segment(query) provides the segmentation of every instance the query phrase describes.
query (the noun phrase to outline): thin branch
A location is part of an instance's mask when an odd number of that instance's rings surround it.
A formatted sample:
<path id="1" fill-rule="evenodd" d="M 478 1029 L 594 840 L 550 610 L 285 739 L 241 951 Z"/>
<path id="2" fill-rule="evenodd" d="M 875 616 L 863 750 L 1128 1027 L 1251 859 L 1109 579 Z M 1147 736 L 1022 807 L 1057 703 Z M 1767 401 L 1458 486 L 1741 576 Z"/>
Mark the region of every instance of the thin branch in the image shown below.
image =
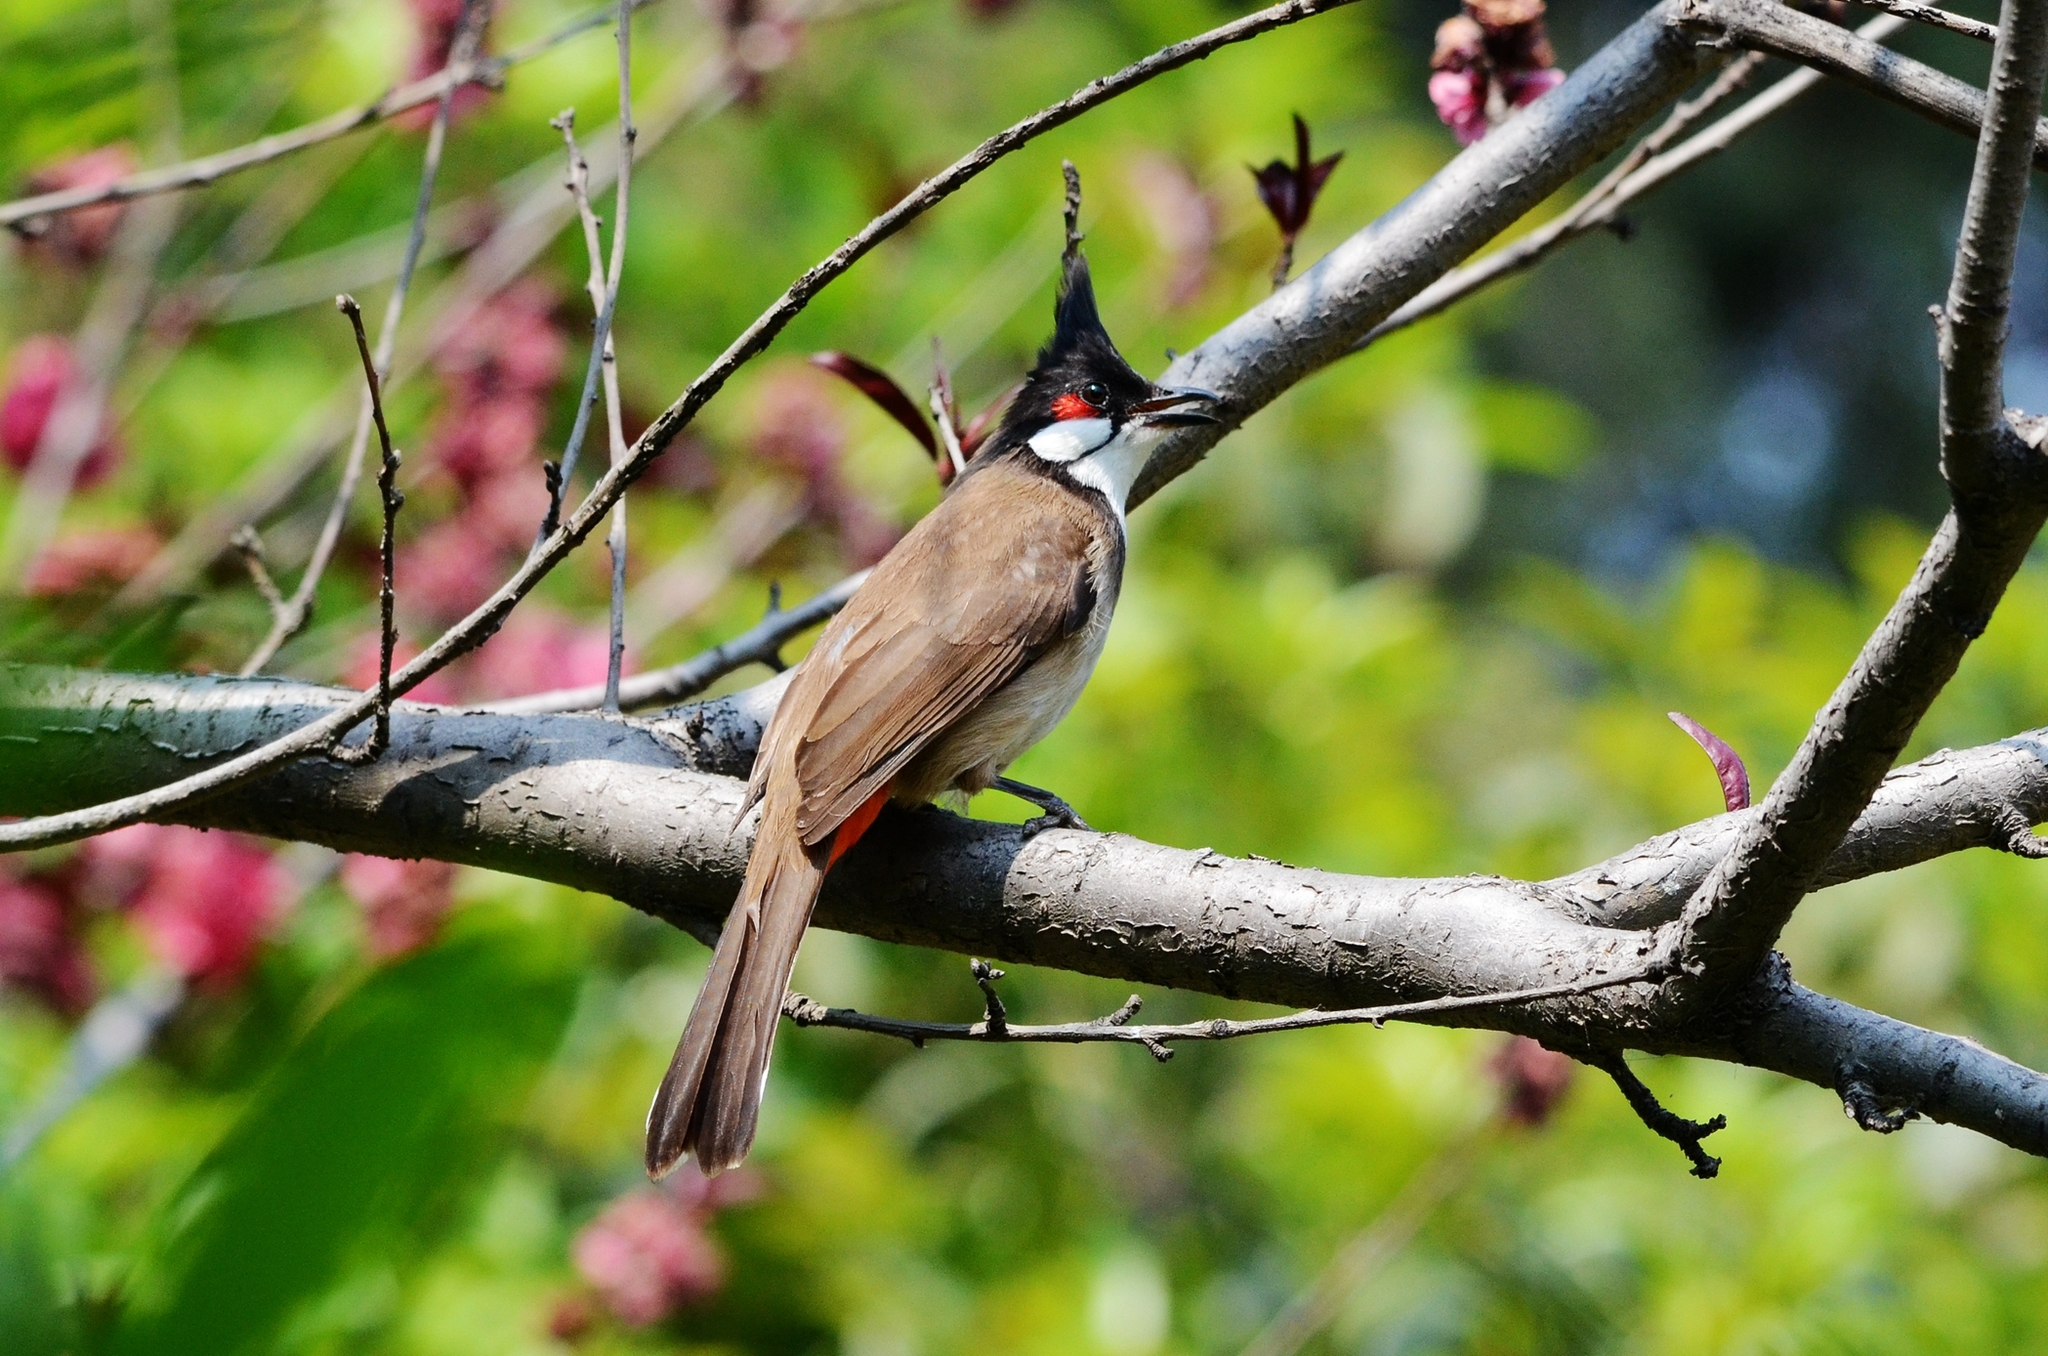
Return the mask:
<path id="1" fill-rule="evenodd" d="M 1285 0 L 1278 4 L 1166 48 L 1086 87 L 995 135 L 946 170 L 925 181 L 797 280 L 642 434 L 627 462 L 608 471 L 565 523 L 541 543 L 504 585 L 392 676 L 392 695 L 401 695 L 486 640 L 534 586 L 590 534 L 633 480 L 643 473 L 740 366 L 764 349 L 819 291 L 879 244 L 1001 159 L 1045 133 L 1154 78 L 1227 46 L 1352 3 L 1356 0 Z M 365 695 L 324 718 L 226 762 L 145 793 L 62 814 L 0 825 L 0 850 L 14 850 L 72 840 L 165 814 L 331 746 L 333 739 L 371 715 L 377 703 Z"/>
<path id="2" fill-rule="evenodd" d="M 1359 351 L 1388 335 L 1440 313 L 1495 282 L 1533 267 L 1566 243 L 1598 230 L 1618 227 L 1625 209 L 1682 171 L 1728 148 L 1736 139 L 1820 84 L 1821 73 L 1807 67 L 1793 72 L 1674 149 L 1665 148 L 1746 84 L 1764 58 L 1752 51 L 1730 63 L 1700 96 L 1677 105 L 1665 123 L 1635 146 L 1626 158 L 1566 212 L 1510 245 L 1448 273 L 1384 321 L 1355 346 Z M 1889 16 L 1871 20 L 1856 30 L 1857 36 L 1879 43 L 1906 27 L 1906 20 Z"/>
<path id="3" fill-rule="evenodd" d="M 1688 904 L 1677 939 L 1687 972 L 1707 978 L 1707 991 L 1746 978 L 1761 964 L 1831 854 L 1869 802 L 1928 707 L 1952 677 L 1971 641 L 1980 635 L 2048 515 L 2048 461 L 2040 454 L 2041 427 L 2029 424 L 2031 440 L 2009 425 L 2002 407 L 2002 358 L 2011 283 L 2048 59 L 2048 7 L 2031 0 L 2005 0 L 1993 63 L 1989 114 L 1980 135 L 1949 298 L 1940 318 L 1942 383 L 1940 454 L 1953 505 L 1907 586 L 1867 643 L 1740 838 Z"/>
<path id="4" fill-rule="evenodd" d="M 626 249 L 630 177 L 636 131 L 631 109 L 630 21 L 631 9 L 626 0 L 620 0 L 617 34 L 619 81 L 620 171 L 616 188 L 615 220 L 606 285 L 607 302 L 615 307 Z M 627 503 L 623 492 L 614 507 L 608 542 L 611 567 L 610 628 L 604 710 L 616 714 L 620 709 L 620 686 L 624 659 L 627 550 Z M 623 433 L 622 412 L 613 335 L 608 328 L 604 343 L 604 390 L 607 410 L 609 463 L 614 468 L 622 468 L 630 453 Z"/>
<path id="5" fill-rule="evenodd" d="M 326 753 L 330 759 L 357 767 L 379 759 L 389 747 L 393 663 L 396 641 L 394 578 L 395 523 L 405 498 L 395 483 L 401 460 L 392 443 L 383 410 L 379 376 L 362 322 L 360 307 L 351 296 L 338 296 L 336 305 L 350 321 L 362 366 L 381 449 L 381 466 L 377 481 L 382 511 L 380 550 L 380 655 L 373 730 L 365 745 L 343 746 L 338 740 Z"/>
<path id="6" fill-rule="evenodd" d="M 987 997 L 989 1008 L 982 1021 L 969 1024 L 928 1022 L 866 1014 L 850 1009 L 825 1007 L 794 991 L 785 996 L 783 1012 L 799 1026 L 824 1026 L 904 1039 L 920 1047 L 928 1040 L 1072 1044 L 1127 1043 L 1143 1045 L 1159 1062 L 1172 1058 L 1172 1042 L 1216 1041 L 1339 1025 L 1374 1025 L 1459 1012 L 1507 1007 L 1582 996 L 1625 985 L 1661 983 L 1666 973 L 1654 964 L 1563 983 L 1490 993 L 1458 994 L 1414 1002 L 1330 1011 L 1308 1010 L 1270 1018 L 1234 1020 L 1220 1018 L 1175 1025 L 1129 1025 L 1143 1004 L 1136 994 L 1114 1012 L 1089 1021 L 1026 1027 L 1009 1023 L 989 981 L 1003 974 L 976 960 L 975 976 Z"/>
<path id="7" fill-rule="evenodd" d="M 581 16 L 549 34 L 498 56 L 451 60 L 438 72 L 400 87 L 369 103 L 345 109 L 312 123 L 212 155 L 131 175 L 107 184 L 48 193 L 0 205 L 0 226 L 35 235 L 37 219 L 106 202 L 121 202 L 208 184 L 304 149 L 377 125 L 399 114 L 436 101 L 468 84 L 499 87 L 505 72 L 602 25 L 614 15 L 608 5 Z M 630 0 L 635 9 L 654 0 Z"/>
<path id="8" fill-rule="evenodd" d="M 1711 1179 L 1717 1176 L 1722 1160 L 1706 1152 L 1702 1143 L 1705 1138 L 1727 1127 L 1727 1117 L 1718 1114 L 1705 1122 L 1695 1122 L 1679 1116 L 1662 1106 L 1653 1093 L 1629 1067 L 1620 1051 L 1593 1051 L 1579 1054 L 1579 1058 L 1609 1074 L 1633 1110 L 1650 1130 L 1680 1147 L 1692 1164 L 1691 1174 L 1702 1179 Z"/>
<path id="9" fill-rule="evenodd" d="M 1741 46 L 1797 61 L 1955 130 L 1976 137 L 1984 120 L 1985 94 L 1968 83 L 1864 39 L 1830 23 L 1771 0 L 1687 0 L 1682 23 L 1716 33 Z M 2032 159 L 2035 167 L 2048 169 L 2048 123 L 2037 125 Z"/>
<path id="10" fill-rule="evenodd" d="M 1994 42 L 1998 31 L 1995 26 L 1961 16 L 1943 9 L 1909 0 L 1855 0 L 1855 2 L 1910 21 L 1939 28 L 1984 42 Z"/>
<path id="11" fill-rule="evenodd" d="M 551 478 L 549 503 L 532 548 L 536 554 L 559 527 L 563 498 L 572 482 L 601 380 L 606 380 L 608 396 L 616 391 L 616 372 L 607 367 L 612 355 L 611 333 L 624 257 L 623 247 L 634 137 L 630 103 L 630 56 L 628 12 L 621 0 L 618 45 L 620 68 L 620 168 L 616 187 L 614 240 L 601 297 L 593 298 L 597 308 L 592 347 L 574 421 L 557 472 Z M 622 531 L 623 519 L 615 513 L 614 531 Z M 618 417 L 615 397 L 609 407 L 613 421 Z M 614 467 L 624 464 L 623 454 L 614 455 Z M 623 503 L 623 486 L 617 502 Z M 586 233 L 595 228 L 587 222 Z"/>
<path id="12" fill-rule="evenodd" d="M 721 678 L 751 664 L 778 664 L 781 649 L 803 632 L 827 620 L 847 603 L 869 574 L 862 570 L 798 606 L 772 611 L 750 630 L 676 665 L 622 679 L 619 694 L 621 705 L 630 710 L 676 703 L 699 694 Z M 538 714 L 592 710 L 600 706 L 605 694 L 601 687 L 591 686 L 550 692 L 492 703 L 476 709 L 498 713 Z"/>
<path id="13" fill-rule="evenodd" d="M 0 585 L 18 583 L 28 576 L 57 533 L 80 474 L 95 447 L 110 430 L 110 407 L 114 384 L 155 288 L 157 263 L 174 236 L 181 215 L 175 203 L 149 203 L 125 215 L 116 232 L 111 257 L 71 345 L 75 369 L 46 420 L 0 536 Z M 155 156 L 166 158 L 176 155 L 181 126 L 174 25 L 164 2 L 130 7 L 145 65 L 144 107 L 152 127 Z"/>
<path id="14" fill-rule="evenodd" d="M 245 526 L 234 534 L 229 544 L 243 560 L 254 586 L 267 605 L 274 621 L 283 615 L 288 603 L 267 567 L 265 549 L 260 534 L 251 526 Z"/>
<path id="15" fill-rule="evenodd" d="M 240 525 L 273 515 L 328 463 L 330 454 L 355 425 L 348 412 L 359 409 L 359 397 L 352 383 L 339 388 L 325 406 L 308 413 L 228 496 L 193 519 L 112 601 L 115 609 L 131 609 L 184 584 L 217 557 L 230 534 Z M 525 196 L 505 203 L 490 238 L 470 252 L 459 273 L 430 294 L 422 308 L 434 317 L 421 340 L 396 354 L 385 384 L 387 391 L 405 381 L 459 335 L 488 300 L 527 269 L 573 215 L 573 205 L 563 202 L 558 181 L 550 173 Z M 712 62 L 703 61 L 675 80 L 664 80 L 653 95 L 635 147 L 635 159 L 643 158 L 693 112 L 707 116 L 728 102 L 729 91 Z M 601 188 L 617 170 L 608 160 L 591 165 L 591 188 Z M 541 162 L 499 181 L 500 193 L 528 179 Z"/>
<path id="16" fill-rule="evenodd" d="M 317 587 L 338 546 L 360 478 L 366 454 L 374 397 L 381 398 L 380 384 L 390 377 L 398 333 L 415 271 L 425 244 L 428 220 L 458 85 L 450 85 L 440 96 L 428 134 L 406 250 L 382 320 L 373 365 L 378 378 L 359 403 L 355 429 L 336 491 L 300 580 L 282 610 L 274 612 L 272 625 L 240 671 L 244 677 L 263 671 L 283 645 L 302 630 L 311 618 Z M 468 64 L 480 45 L 491 7 L 484 0 L 466 0 L 449 53 L 451 66 Z"/>

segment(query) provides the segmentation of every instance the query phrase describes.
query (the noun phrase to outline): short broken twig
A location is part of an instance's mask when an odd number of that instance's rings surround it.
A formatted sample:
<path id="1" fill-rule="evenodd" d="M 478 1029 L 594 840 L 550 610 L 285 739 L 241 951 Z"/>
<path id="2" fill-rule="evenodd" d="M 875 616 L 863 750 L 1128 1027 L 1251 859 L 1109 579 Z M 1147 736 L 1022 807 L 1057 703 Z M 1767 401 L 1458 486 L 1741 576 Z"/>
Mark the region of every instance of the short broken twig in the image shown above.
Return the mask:
<path id="1" fill-rule="evenodd" d="M 372 734 L 363 745 L 343 746 L 338 735 L 328 751 L 329 758 L 351 765 L 363 765 L 380 758 L 390 743 L 391 678 L 396 640 L 394 579 L 395 523 L 405 498 L 395 481 L 402 460 L 392 444 L 382 405 L 378 370 L 362 323 L 360 307 L 351 296 L 338 296 L 336 305 L 350 320 L 364 372 L 382 456 L 378 480 L 382 511 L 380 554 L 380 651 L 377 696 Z"/>
<path id="2" fill-rule="evenodd" d="M 1715 1178 L 1723 1161 L 1705 1151 L 1701 1143 L 1706 1137 L 1727 1127 L 1726 1116 L 1717 1114 L 1706 1122 L 1695 1122 L 1679 1116 L 1664 1107 L 1649 1088 L 1632 1072 L 1620 1050 L 1579 1053 L 1580 1058 L 1609 1074 L 1637 1115 L 1652 1132 L 1678 1145 L 1692 1163 L 1691 1174 L 1702 1179 Z"/>
<path id="3" fill-rule="evenodd" d="M 1998 33 L 1995 25 L 1980 22 L 1931 5 L 1916 3 L 1912 0 L 1855 0 L 1855 2 L 1907 20 L 1943 29 L 1984 42 L 1994 42 Z"/>
<path id="4" fill-rule="evenodd" d="M 230 537 L 229 545 L 245 563 L 253 584 L 268 606 L 274 622 L 285 610 L 287 601 L 268 568 L 264 546 L 260 534 L 253 525 L 245 524 Z"/>
<path id="5" fill-rule="evenodd" d="M 1583 995 L 1628 984 L 1661 982 L 1665 972 L 1659 964 L 1567 983 L 1483 994 L 1455 995 L 1422 1001 L 1343 1010 L 1308 1010 L 1271 1018 L 1236 1020 L 1214 1018 L 1185 1024 L 1134 1026 L 1128 1023 L 1143 1005 L 1137 994 L 1112 1013 L 1088 1021 L 1036 1026 L 1013 1025 L 994 990 L 992 982 L 1003 974 L 976 959 L 971 970 L 987 1001 L 984 1019 L 974 1023 L 938 1023 L 866 1014 L 850 1009 L 826 1007 L 795 991 L 785 996 L 782 1012 L 802 1027 L 821 1026 L 860 1031 L 907 1040 L 921 1048 L 927 1040 L 1077 1044 L 1088 1043 L 1129 1043 L 1142 1045 L 1161 1063 L 1172 1057 L 1171 1042 L 1214 1041 L 1337 1025 L 1375 1025 L 1451 1011 L 1524 1004 Z"/>

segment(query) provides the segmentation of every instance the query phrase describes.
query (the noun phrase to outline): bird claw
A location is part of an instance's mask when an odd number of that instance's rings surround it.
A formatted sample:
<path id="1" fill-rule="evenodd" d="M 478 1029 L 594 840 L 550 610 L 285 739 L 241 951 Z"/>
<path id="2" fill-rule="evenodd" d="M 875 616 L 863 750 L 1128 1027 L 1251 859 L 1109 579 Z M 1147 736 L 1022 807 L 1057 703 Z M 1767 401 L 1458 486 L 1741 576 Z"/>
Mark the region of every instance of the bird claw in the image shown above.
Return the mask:
<path id="1" fill-rule="evenodd" d="M 1055 806 L 1047 807 L 1046 812 L 1026 821 L 1023 826 L 1023 839 L 1029 841 L 1048 829 L 1059 828 L 1090 832 L 1095 832 L 1089 824 L 1062 801 Z"/>

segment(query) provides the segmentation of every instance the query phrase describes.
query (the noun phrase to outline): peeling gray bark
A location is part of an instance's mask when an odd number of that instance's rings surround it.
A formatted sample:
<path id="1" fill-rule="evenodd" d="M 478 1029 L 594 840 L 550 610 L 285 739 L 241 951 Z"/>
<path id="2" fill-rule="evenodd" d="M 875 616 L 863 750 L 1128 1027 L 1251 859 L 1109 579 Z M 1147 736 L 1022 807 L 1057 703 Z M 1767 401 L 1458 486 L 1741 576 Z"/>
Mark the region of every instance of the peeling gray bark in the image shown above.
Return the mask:
<path id="1" fill-rule="evenodd" d="M 1025 843 L 1017 827 L 893 808 L 828 880 L 818 924 L 882 939 L 1294 1007 L 1354 1007 L 1567 982 L 1637 966 L 1754 812 L 1706 819 L 1555 882 L 1524 882 L 1490 876 L 1408 879 L 1351 876 L 1147 843 L 1124 835 L 1051 831 Z M 743 874 L 753 824 L 733 824 L 757 736 L 786 679 L 645 721 L 597 715 L 511 715 L 399 704 L 387 757 L 363 769 L 312 758 L 188 808 L 180 822 L 322 843 L 337 849 L 460 861 L 609 894 L 699 936 L 714 935 Z M 1521 1032 L 1564 1048 L 1628 1048 L 1735 1060 L 1839 1090 L 1852 1070 L 1885 1098 L 2037 1153 L 2048 1147 L 2048 1080 L 1966 1041 L 1931 1033 L 1812 994 L 1773 969 L 1711 1013 L 1669 1024 L 1643 984 L 1517 1007 L 1447 1012 L 1431 1020 Z M 125 792 L 231 755 L 347 700 L 346 692 L 269 679 L 135 677 L 27 667 L 0 670 L 0 813 L 42 813 Z M 2048 817 L 2048 730 L 1982 748 L 1938 755 L 1894 773 L 1827 869 L 1841 881 L 2000 840 L 2002 816 Z"/>

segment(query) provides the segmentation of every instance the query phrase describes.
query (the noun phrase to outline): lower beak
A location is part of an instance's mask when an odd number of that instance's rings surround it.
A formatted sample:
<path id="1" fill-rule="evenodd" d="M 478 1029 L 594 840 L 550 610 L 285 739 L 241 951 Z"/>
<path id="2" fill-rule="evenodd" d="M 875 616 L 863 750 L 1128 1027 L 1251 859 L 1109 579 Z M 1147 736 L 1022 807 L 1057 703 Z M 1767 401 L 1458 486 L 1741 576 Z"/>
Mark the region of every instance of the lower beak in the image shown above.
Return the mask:
<path id="1" fill-rule="evenodd" d="M 1217 410 L 1223 399 L 1217 393 L 1201 388 L 1183 387 L 1179 388 L 1158 388 L 1158 394 L 1133 406 L 1130 411 L 1133 416 L 1155 426 L 1214 424 L 1222 422 Z"/>

